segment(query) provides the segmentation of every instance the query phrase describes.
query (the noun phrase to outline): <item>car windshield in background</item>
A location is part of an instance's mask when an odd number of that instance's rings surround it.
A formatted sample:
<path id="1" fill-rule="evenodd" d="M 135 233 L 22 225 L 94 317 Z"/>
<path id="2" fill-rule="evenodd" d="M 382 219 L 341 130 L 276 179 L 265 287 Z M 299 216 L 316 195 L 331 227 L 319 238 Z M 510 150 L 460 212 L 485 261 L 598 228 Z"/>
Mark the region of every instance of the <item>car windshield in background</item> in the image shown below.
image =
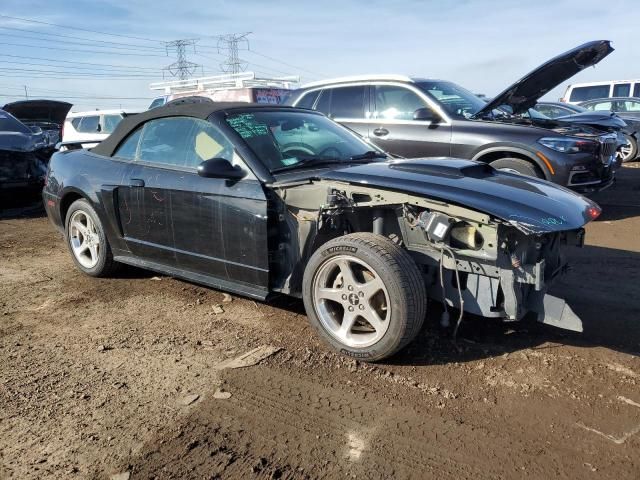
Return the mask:
<path id="1" fill-rule="evenodd" d="M 456 118 L 469 118 L 485 106 L 486 102 L 471 92 L 451 82 L 443 81 L 418 81 L 416 83 L 419 88 L 443 106 L 447 113 Z"/>
<path id="2" fill-rule="evenodd" d="M 104 115 L 104 126 L 101 133 L 105 134 L 109 134 L 113 132 L 118 124 L 119 124 L 123 117 L 120 115 Z"/>
<path id="3" fill-rule="evenodd" d="M 291 111 L 254 111 L 230 115 L 226 121 L 244 140 L 255 154 L 269 170 L 273 172 L 301 167 L 357 161 L 372 161 L 376 158 L 386 158 L 385 154 L 327 118 L 320 115 Z"/>
<path id="4" fill-rule="evenodd" d="M 4 111 L 0 111 L 0 132 L 14 132 L 28 134 L 33 132 L 30 129 L 11 115 Z"/>

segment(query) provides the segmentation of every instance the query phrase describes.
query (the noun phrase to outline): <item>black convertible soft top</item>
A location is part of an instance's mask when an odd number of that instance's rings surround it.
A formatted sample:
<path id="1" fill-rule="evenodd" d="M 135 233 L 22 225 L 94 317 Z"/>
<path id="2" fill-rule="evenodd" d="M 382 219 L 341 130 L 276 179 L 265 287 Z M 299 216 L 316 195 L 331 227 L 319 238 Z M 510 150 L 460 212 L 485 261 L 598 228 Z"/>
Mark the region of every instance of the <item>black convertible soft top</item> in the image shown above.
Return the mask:
<path id="1" fill-rule="evenodd" d="M 254 104 L 243 102 L 193 102 L 195 103 L 171 104 L 156 108 L 131 116 L 124 118 L 118 125 L 112 134 L 91 150 L 94 153 L 105 156 L 112 156 L 115 151 L 122 141 L 133 131 L 146 122 L 153 119 L 176 116 L 185 116 L 206 119 L 213 113 L 224 110 L 239 109 L 247 110 L 267 108 L 277 108 L 288 109 L 293 108 L 280 105 L 260 104 Z"/>

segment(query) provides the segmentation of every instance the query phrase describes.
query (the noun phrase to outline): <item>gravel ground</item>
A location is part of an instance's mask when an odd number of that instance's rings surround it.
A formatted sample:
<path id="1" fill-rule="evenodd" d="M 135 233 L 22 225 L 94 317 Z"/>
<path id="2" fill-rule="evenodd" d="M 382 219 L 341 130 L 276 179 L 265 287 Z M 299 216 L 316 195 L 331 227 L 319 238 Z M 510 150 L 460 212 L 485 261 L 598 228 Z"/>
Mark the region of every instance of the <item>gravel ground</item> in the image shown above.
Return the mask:
<path id="1" fill-rule="evenodd" d="M 637 164 L 621 170 L 618 185 L 594 197 L 605 208 L 602 218 L 587 226 L 587 246 L 569 251 L 574 270 L 555 288 L 584 320 L 585 332 L 579 335 L 531 323 L 504 324 L 471 318 L 464 321 L 457 344 L 437 326 L 438 306 L 432 303 L 425 327 L 410 348 L 386 362 L 369 366 L 327 351 L 308 326 L 301 302 L 282 299 L 273 304 L 260 303 L 132 268 L 115 279 L 92 279 L 75 270 L 62 240 L 37 209 L 13 206 L 0 214 L 0 478 L 30 479 L 49 478 L 381 478 L 594 478 L 640 479 L 640 169 Z"/>

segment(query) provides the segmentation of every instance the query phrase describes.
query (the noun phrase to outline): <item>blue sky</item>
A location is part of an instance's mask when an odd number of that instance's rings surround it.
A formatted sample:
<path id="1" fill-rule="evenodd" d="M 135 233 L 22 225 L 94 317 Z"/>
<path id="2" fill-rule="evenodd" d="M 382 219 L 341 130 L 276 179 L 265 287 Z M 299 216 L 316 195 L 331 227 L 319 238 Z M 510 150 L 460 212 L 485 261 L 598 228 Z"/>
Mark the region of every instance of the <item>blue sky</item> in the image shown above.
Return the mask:
<path id="1" fill-rule="evenodd" d="M 0 16 L 0 101 L 19 99 L 26 84 L 32 97 L 86 96 L 71 100 L 75 110 L 118 107 L 143 108 L 154 95 L 147 86 L 152 81 L 162 79 L 161 69 L 175 60 L 164 51 L 162 42 L 185 38 L 198 39 L 195 55 L 191 50 L 188 59 L 203 65 L 205 74 L 216 74 L 223 57 L 216 49 L 216 35 L 250 31 L 250 50 L 240 54 L 249 64 L 248 69 L 277 76 L 285 73 L 301 75 L 304 80 L 363 73 L 398 73 L 450 79 L 476 92 L 494 95 L 542 62 L 577 45 L 593 39 L 612 39 L 615 51 L 595 68 L 581 72 L 572 82 L 640 77 L 640 9 L 634 0 L 557 0 L 553 1 L 481 0 L 434 1 L 430 0 L 363 1 L 325 0 L 321 2 L 245 0 L 226 1 L 160 0 L 149 1 L 73 0 L 2 0 L 0 14 L 72 27 L 64 28 Z M 556 100 L 564 92 L 565 83 L 547 96 Z M 92 67 L 75 61 L 117 67 Z"/>

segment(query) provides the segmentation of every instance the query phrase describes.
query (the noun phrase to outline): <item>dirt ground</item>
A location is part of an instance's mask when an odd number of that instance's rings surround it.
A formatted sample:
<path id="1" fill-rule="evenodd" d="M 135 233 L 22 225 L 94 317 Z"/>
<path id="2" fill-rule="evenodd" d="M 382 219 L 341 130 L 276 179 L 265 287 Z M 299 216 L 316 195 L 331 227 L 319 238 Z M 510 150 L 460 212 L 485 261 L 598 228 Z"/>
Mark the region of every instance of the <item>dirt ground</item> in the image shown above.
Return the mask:
<path id="1" fill-rule="evenodd" d="M 521 478 L 640 479 L 640 167 L 621 170 L 617 186 L 594 197 L 605 209 L 601 218 L 587 227 L 587 246 L 569 251 L 574 268 L 554 292 L 567 299 L 584 321 L 585 332 L 579 335 L 531 323 L 505 324 L 470 318 L 463 323 L 457 345 L 438 326 L 439 306 L 431 304 L 429 318 L 416 341 L 398 356 L 377 365 L 363 364 L 332 353 L 313 334 L 299 301 L 280 300 L 273 304 L 260 303 L 132 268 L 113 280 L 84 277 L 74 267 L 62 240 L 36 208 L 10 208 L 0 216 L 0 479 L 73 478 L 156 479 L 223 478 L 429 478 L 448 479 Z M 233 359 L 246 360 L 254 365 L 235 369 Z"/>

